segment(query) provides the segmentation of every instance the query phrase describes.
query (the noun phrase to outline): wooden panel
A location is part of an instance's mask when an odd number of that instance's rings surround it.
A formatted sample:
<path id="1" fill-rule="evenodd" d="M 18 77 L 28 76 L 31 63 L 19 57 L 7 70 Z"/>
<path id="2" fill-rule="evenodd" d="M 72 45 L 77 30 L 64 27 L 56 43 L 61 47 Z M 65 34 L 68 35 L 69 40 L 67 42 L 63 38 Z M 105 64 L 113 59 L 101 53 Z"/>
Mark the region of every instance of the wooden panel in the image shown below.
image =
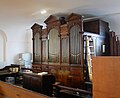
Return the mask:
<path id="1" fill-rule="evenodd" d="M 66 23 L 65 25 L 63 25 L 61 26 L 61 30 L 60 34 L 63 36 L 65 36 L 69 33 L 68 30 Z"/>
<path id="2" fill-rule="evenodd" d="M 41 72 L 42 70 L 42 66 L 40 65 L 34 64 L 34 66 L 32 66 L 33 73 L 34 72 Z"/>
<path id="3" fill-rule="evenodd" d="M 114 47 L 114 42 L 115 32 L 110 32 L 110 55 L 113 56 L 114 54 L 114 48 L 113 45 Z"/>
<path id="4" fill-rule="evenodd" d="M 105 36 L 106 33 L 109 33 L 109 26 L 107 22 L 97 19 L 95 20 L 86 21 L 83 23 L 84 31 L 85 32 L 90 32 L 95 34 L 99 34 L 103 36 Z"/>
<path id="5" fill-rule="evenodd" d="M 83 68 L 71 67 L 70 71 L 71 81 L 71 87 L 77 88 L 81 88 L 81 84 L 83 81 Z"/>
<path id="6" fill-rule="evenodd" d="M 120 98 L 120 84 L 119 86 L 120 82 L 120 56 L 112 56 L 110 57 L 99 57 L 93 58 L 93 98 Z"/>
<path id="7" fill-rule="evenodd" d="M 72 75 L 76 75 L 80 76 L 83 71 L 82 68 L 72 67 L 71 66 L 70 73 Z"/>
<path id="8" fill-rule="evenodd" d="M 93 21 L 88 21 L 83 23 L 84 31 L 87 32 L 91 32 L 97 34 L 99 34 L 99 30 L 100 32 L 99 27 L 99 20 L 91 20 Z"/>
<path id="9" fill-rule="evenodd" d="M 114 36 L 113 39 L 113 46 L 114 52 L 114 56 L 117 56 L 117 49 L 116 40 L 116 36 Z"/>
<path id="10" fill-rule="evenodd" d="M 43 94 L 33 92 L 19 87 L 15 86 L 11 84 L 8 84 L 4 82 L 0 81 L 0 98 L 50 98 L 48 96 L 42 95 Z"/>
<path id="11" fill-rule="evenodd" d="M 44 71 L 48 72 L 49 70 L 49 66 L 47 65 L 42 65 L 42 71 Z"/>
<path id="12" fill-rule="evenodd" d="M 57 74 L 56 80 L 62 84 L 60 85 L 68 85 L 68 84 L 67 80 L 70 73 L 70 67 L 68 66 L 61 66 L 59 70 L 58 70 L 56 74 Z"/>
<path id="13" fill-rule="evenodd" d="M 120 48 L 120 40 L 118 40 L 117 43 L 118 52 L 118 56 L 120 56 L 120 50 L 119 52 Z"/>
<path id="14" fill-rule="evenodd" d="M 59 69 L 60 71 L 60 66 L 49 66 L 49 72 L 50 74 L 54 74 L 56 77 L 56 75 L 58 71 Z"/>
<path id="15" fill-rule="evenodd" d="M 45 65 L 47 64 L 41 65 L 36 65 L 38 64 L 34 65 L 33 64 L 34 72 L 39 72 L 46 71 L 51 74 L 52 74 L 56 77 L 56 81 L 61 83 L 61 85 L 67 86 L 71 87 L 80 88 L 80 86 L 83 81 L 83 76 L 84 78 L 83 71 L 83 67 L 77 66 L 75 66 L 71 67 L 67 65 L 68 66 L 62 65 Z M 37 70 L 40 68 L 42 70 Z"/>

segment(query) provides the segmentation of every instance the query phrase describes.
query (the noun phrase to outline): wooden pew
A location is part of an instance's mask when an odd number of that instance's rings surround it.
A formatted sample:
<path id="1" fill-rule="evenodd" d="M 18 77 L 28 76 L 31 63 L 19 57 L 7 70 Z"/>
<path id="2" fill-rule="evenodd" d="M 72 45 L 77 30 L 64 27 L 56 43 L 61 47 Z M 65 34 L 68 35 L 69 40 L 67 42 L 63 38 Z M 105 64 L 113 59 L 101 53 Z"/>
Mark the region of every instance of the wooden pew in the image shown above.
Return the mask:
<path id="1" fill-rule="evenodd" d="M 120 56 L 99 56 L 101 57 L 97 57 L 93 58 L 93 81 L 92 79 L 93 87 L 93 98 L 120 98 Z"/>
<path id="2" fill-rule="evenodd" d="M 21 87 L 20 87 L 10 84 L 0 81 L 0 98 L 49 98 L 49 97 L 42 94 L 38 93 L 25 89 Z"/>

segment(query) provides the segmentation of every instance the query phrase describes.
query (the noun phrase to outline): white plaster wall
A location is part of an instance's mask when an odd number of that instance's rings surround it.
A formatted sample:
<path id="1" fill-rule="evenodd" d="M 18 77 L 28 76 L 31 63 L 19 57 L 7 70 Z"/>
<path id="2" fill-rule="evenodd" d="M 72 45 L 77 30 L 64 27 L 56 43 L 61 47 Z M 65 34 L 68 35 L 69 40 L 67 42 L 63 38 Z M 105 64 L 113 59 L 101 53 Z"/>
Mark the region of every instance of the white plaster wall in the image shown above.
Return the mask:
<path id="1" fill-rule="evenodd" d="M 110 30 L 114 31 L 116 34 L 117 35 L 120 37 L 120 13 L 116 14 L 115 14 L 107 16 L 103 18 L 102 19 L 108 22 L 109 22 Z"/>
<path id="2" fill-rule="evenodd" d="M 9 65 L 13 63 L 16 64 L 19 64 L 19 53 L 32 52 L 32 44 L 31 46 L 32 40 L 32 32 L 29 25 L 28 27 L 24 25 L 16 25 L 12 24 L 10 25 L 0 25 L 0 29 L 4 31 L 7 37 L 6 48 L 6 58 L 5 62 L 4 62 L 0 64 L 1 66 L 6 65 L 4 66 Z"/>
<path id="3" fill-rule="evenodd" d="M 0 62 L 4 61 L 4 49 L 3 51 L 4 44 L 4 40 L 1 34 L 0 35 Z"/>

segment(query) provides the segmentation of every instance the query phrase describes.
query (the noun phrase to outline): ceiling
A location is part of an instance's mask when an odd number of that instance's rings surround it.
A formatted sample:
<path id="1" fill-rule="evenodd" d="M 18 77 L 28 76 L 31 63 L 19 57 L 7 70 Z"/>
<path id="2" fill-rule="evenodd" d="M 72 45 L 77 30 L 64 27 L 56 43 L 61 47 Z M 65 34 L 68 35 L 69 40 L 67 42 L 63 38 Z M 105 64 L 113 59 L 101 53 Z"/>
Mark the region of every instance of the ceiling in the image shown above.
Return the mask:
<path id="1" fill-rule="evenodd" d="M 114 21 L 118 22 L 117 18 L 120 20 L 118 17 L 118 16 L 120 17 L 120 4 L 120 0 L 73 0 L 75 1 L 71 0 L 1 0 L 0 3 L 0 24 L 2 25 L 6 25 L 6 24 L 10 26 L 14 26 L 14 24 L 17 25 L 23 25 L 27 27 L 28 28 L 34 24 L 36 22 L 43 24 L 43 22 L 49 15 L 53 14 L 60 15 L 64 15 L 72 13 L 77 13 L 85 16 L 86 17 L 103 17 L 108 21 Z M 47 10 L 47 13 L 43 15 L 39 12 L 44 9 Z"/>

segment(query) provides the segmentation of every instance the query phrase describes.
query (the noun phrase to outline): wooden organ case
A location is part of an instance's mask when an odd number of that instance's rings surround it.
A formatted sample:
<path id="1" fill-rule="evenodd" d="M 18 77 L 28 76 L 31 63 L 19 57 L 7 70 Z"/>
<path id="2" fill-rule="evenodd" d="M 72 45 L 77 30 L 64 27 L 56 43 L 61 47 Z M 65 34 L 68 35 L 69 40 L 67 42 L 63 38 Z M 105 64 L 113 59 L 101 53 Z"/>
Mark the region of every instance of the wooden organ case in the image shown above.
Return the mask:
<path id="1" fill-rule="evenodd" d="M 109 26 L 108 22 L 98 19 L 93 19 L 95 20 L 88 20 L 83 22 L 83 28 L 84 26 L 83 30 L 84 29 L 83 39 L 84 47 L 83 45 L 84 50 L 83 48 L 84 52 L 84 60 L 85 68 L 89 70 L 84 70 L 85 80 L 89 81 L 90 80 L 91 82 L 92 78 L 92 58 L 98 56 L 105 56 L 110 55 L 110 47 Z M 89 77 L 88 75 L 89 72 Z"/>
<path id="2" fill-rule="evenodd" d="M 35 23 L 31 28 L 33 32 L 33 63 L 32 68 L 34 72 L 40 72 L 45 71 L 51 74 L 55 75 L 57 81 L 61 83 L 61 85 L 67 86 L 69 87 L 80 88 L 83 86 L 81 85 L 84 81 L 84 64 L 85 66 L 84 57 L 84 47 L 83 30 L 82 19 L 81 15 L 76 14 L 72 13 L 66 19 L 63 17 L 58 18 L 58 17 L 51 15 L 43 22 L 47 25 L 45 29 L 43 29 L 41 25 Z"/>

